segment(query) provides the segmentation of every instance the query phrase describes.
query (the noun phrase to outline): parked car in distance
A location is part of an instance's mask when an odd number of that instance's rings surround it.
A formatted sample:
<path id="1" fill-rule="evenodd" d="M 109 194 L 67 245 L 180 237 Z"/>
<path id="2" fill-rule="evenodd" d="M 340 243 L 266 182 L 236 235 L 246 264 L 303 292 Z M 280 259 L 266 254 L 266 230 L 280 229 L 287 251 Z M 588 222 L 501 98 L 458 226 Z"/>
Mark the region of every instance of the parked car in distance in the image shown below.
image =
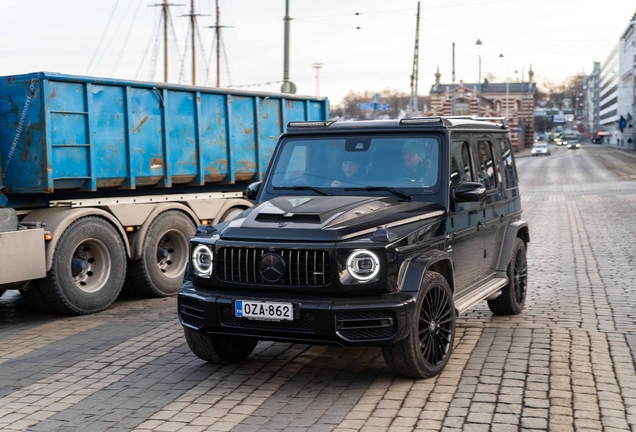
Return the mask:
<path id="1" fill-rule="evenodd" d="M 580 143 L 575 142 L 571 142 L 567 144 L 567 149 L 574 149 L 576 150 L 580 148 L 581 147 Z"/>
<path id="2" fill-rule="evenodd" d="M 546 143 L 539 142 L 534 144 L 532 149 L 531 152 L 532 156 L 549 156 L 551 155 L 551 151 L 549 148 L 547 143 Z"/>
<path id="3" fill-rule="evenodd" d="M 381 346 L 385 361 L 395 375 L 418 378 L 434 377 L 443 370 L 453 351 L 456 317 L 485 299 L 494 315 L 513 315 L 523 311 L 527 289 L 526 249 L 530 239 L 527 223 L 521 219 L 521 196 L 506 119 L 482 119 L 465 116 L 412 118 L 397 120 L 346 122 L 291 122 L 277 144 L 264 180 L 250 185 L 245 193 L 256 204 L 231 220 L 214 226 L 200 226 L 191 242 L 189 277 L 178 296 L 178 314 L 190 349 L 198 358 L 215 363 L 234 363 L 246 360 L 260 340 L 346 346 Z"/>

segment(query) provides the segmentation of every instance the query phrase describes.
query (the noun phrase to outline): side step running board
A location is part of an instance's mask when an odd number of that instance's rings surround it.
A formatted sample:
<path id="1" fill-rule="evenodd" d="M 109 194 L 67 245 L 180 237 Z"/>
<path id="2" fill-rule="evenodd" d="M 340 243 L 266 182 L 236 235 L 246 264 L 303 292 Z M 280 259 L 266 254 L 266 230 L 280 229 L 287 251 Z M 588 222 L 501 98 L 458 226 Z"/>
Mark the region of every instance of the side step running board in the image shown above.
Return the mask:
<path id="1" fill-rule="evenodd" d="M 456 315 L 459 315 L 464 312 L 477 303 L 496 293 L 508 284 L 508 278 L 495 278 L 490 281 L 478 289 L 470 292 L 455 300 Z"/>

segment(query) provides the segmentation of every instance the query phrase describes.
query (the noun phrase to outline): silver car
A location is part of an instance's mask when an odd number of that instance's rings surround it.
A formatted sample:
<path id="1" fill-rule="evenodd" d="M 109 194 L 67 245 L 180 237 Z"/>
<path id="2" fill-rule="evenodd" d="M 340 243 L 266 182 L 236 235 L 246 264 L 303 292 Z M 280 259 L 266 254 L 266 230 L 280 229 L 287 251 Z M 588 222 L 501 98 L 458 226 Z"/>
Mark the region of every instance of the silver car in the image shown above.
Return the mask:
<path id="1" fill-rule="evenodd" d="M 547 143 L 535 143 L 531 151 L 532 156 L 549 156 L 551 155 L 551 151 L 548 146 Z"/>

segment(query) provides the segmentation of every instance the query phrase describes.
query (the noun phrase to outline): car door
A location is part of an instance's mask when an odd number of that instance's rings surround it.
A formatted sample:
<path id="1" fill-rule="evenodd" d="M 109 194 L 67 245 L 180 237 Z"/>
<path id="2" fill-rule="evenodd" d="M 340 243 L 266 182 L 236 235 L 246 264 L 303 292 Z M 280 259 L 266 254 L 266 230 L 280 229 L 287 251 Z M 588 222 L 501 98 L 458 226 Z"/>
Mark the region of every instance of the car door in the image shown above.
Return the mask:
<path id="1" fill-rule="evenodd" d="M 449 241 L 450 249 L 453 258 L 455 275 L 456 295 L 460 295 L 481 278 L 483 269 L 483 238 L 478 230 L 478 226 L 482 219 L 480 206 L 480 202 L 467 202 L 457 203 L 453 202 L 449 222 L 448 232 L 451 237 Z M 468 139 L 458 139 L 451 142 L 450 160 L 451 170 L 450 179 L 451 189 L 463 181 L 475 181 L 470 145 Z"/>
<path id="2" fill-rule="evenodd" d="M 484 136 L 476 139 L 477 172 L 481 183 L 486 187 L 487 195 L 481 210 L 481 219 L 479 228 L 483 239 L 483 268 L 482 273 L 484 277 L 493 277 L 496 269 L 500 247 L 503 236 L 503 221 L 501 217 L 504 213 L 505 199 L 505 190 L 501 176 L 501 168 L 498 162 L 498 152 L 489 136 Z"/>

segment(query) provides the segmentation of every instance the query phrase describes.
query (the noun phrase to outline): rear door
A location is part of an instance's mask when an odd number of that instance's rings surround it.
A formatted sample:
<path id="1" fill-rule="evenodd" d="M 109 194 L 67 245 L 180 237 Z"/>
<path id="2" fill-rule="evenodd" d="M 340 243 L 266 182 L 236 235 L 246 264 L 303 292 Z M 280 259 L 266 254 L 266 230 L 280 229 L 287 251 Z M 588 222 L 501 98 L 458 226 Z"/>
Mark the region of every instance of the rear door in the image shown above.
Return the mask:
<path id="1" fill-rule="evenodd" d="M 498 263 L 498 256 L 504 231 L 504 224 L 505 188 L 501 173 L 500 153 L 490 136 L 485 136 L 476 140 L 477 171 L 480 182 L 487 188 L 487 196 L 482 208 L 480 230 L 484 240 L 483 259 L 483 275 L 488 278 L 493 276 Z"/>

